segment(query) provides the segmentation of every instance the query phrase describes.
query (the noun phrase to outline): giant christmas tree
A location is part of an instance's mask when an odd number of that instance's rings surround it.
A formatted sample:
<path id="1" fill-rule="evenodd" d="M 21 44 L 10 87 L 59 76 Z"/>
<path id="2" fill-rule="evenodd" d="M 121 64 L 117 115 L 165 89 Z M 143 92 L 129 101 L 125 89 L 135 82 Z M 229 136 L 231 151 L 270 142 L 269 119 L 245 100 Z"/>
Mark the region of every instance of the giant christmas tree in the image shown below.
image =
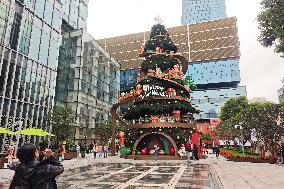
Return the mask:
<path id="1" fill-rule="evenodd" d="M 144 58 L 137 81 L 136 88 L 127 93 L 122 93 L 120 97 L 120 103 L 132 101 L 123 117 L 126 120 L 128 120 L 128 125 L 122 140 L 124 146 L 130 149 L 132 155 L 148 155 L 153 154 L 153 146 L 158 145 L 160 149 L 160 154 L 165 155 L 178 156 L 177 152 L 183 144 L 187 143 L 190 135 L 195 132 L 193 121 L 194 121 L 193 114 L 200 111 L 191 106 L 190 91 L 195 86 L 190 75 L 185 78 L 181 68 L 181 62 L 177 53 L 177 46 L 171 40 L 165 26 L 159 23 L 153 26 L 151 31 L 150 38 L 147 42 L 141 46 L 139 56 Z"/>

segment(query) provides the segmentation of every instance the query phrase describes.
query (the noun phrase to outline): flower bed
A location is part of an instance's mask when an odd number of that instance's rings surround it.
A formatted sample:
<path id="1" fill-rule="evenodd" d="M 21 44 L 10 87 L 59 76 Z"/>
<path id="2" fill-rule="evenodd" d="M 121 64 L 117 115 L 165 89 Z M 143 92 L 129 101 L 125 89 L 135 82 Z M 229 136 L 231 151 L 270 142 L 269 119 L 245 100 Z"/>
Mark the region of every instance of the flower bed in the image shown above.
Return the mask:
<path id="1" fill-rule="evenodd" d="M 239 162 L 243 162 L 260 163 L 265 163 L 276 164 L 277 162 L 277 158 L 273 157 L 257 157 L 241 156 L 238 156 L 234 157 L 228 157 L 229 162 L 230 161 Z"/>
<path id="2" fill-rule="evenodd" d="M 221 155 L 225 157 L 230 161 L 239 162 L 243 162 L 260 163 L 268 163 L 273 164 L 277 163 L 277 157 L 266 157 L 262 156 L 264 157 L 258 156 L 236 156 L 229 152 L 223 151 L 221 151 L 220 154 Z"/>
<path id="3" fill-rule="evenodd" d="M 235 157 L 234 156 L 232 153 L 225 151 L 221 150 L 220 152 L 220 156 L 221 155 L 227 158 L 231 157 Z"/>

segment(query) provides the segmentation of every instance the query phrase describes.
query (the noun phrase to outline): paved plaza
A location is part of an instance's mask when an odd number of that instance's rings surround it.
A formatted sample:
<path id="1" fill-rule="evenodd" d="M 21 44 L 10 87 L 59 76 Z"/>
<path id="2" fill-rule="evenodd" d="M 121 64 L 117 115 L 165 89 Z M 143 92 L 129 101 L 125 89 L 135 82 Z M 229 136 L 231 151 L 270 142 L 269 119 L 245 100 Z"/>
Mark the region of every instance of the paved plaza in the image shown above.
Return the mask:
<path id="1" fill-rule="evenodd" d="M 129 189 L 156 188 L 163 188 L 167 189 L 174 188 L 213 188 L 209 179 L 209 165 L 194 165 L 174 163 L 134 163 L 136 164 L 128 163 L 114 163 L 110 164 L 98 163 L 91 166 L 74 170 L 62 175 L 58 179 L 58 187 L 63 189 L 90 188 L 96 188 L 100 189 L 107 188 L 125 188 Z"/>
<path id="2" fill-rule="evenodd" d="M 283 189 L 284 183 L 283 174 L 284 176 L 284 167 L 276 165 L 263 163 L 259 164 L 255 163 L 237 162 L 231 162 L 222 157 L 217 159 L 213 154 L 209 154 L 208 158 L 188 163 L 182 160 L 178 161 L 161 161 L 163 160 L 153 161 L 131 160 L 119 158 L 118 156 L 113 157 L 93 159 L 91 153 L 84 159 L 77 159 L 62 161 L 66 171 L 57 178 L 58 188 L 61 189 L 89 188 L 100 189 L 105 188 L 109 189 L 114 188 L 128 188 L 141 189 L 170 188 L 219 189 L 265 189 L 269 188 L 274 189 Z M 3 184 L 1 189 L 7 189 L 14 172 L 6 169 L 0 169 L 0 177 Z"/>

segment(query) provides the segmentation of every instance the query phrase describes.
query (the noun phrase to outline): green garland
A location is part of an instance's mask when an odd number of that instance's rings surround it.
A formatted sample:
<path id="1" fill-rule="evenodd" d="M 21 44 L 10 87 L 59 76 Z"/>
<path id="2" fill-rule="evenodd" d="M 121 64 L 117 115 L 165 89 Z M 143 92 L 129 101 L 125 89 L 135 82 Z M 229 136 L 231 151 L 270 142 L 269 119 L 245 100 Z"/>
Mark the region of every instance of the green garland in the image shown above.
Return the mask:
<path id="1" fill-rule="evenodd" d="M 156 70 L 157 67 L 161 69 L 162 72 L 167 71 L 165 70 L 173 69 L 174 65 L 178 64 L 178 62 L 174 57 L 173 59 L 170 55 L 160 54 L 157 54 L 153 55 L 146 57 L 146 60 L 144 60 L 141 66 L 141 71 L 147 74 L 149 69 Z"/>
<path id="2" fill-rule="evenodd" d="M 181 111 L 181 115 L 184 115 L 190 113 L 190 114 L 199 113 L 199 111 L 193 107 L 192 108 L 191 104 L 185 101 L 175 101 L 166 99 L 164 100 L 150 100 L 142 102 L 135 103 L 135 104 L 129 107 L 124 116 L 124 119 L 128 120 L 139 119 L 140 117 L 144 118 L 152 116 L 152 115 L 171 114 L 173 110 L 179 110 Z"/>

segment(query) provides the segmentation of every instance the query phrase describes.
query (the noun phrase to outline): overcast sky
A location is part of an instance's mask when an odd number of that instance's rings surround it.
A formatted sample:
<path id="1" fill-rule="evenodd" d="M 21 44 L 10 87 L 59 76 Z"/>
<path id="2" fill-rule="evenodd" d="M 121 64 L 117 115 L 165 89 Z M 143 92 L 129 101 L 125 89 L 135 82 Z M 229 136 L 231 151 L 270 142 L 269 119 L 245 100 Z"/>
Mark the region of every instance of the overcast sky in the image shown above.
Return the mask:
<path id="1" fill-rule="evenodd" d="M 255 19 L 260 9 L 259 4 L 260 0 L 226 0 L 227 12 L 227 16 L 236 16 L 238 20 L 238 25 L 241 49 L 240 67 L 241 75 L 241 81 L 240 85 L 246 85 L 248 98 L 259 97 L 265 97 L 270 101 L 278 102 L 277 91 L 281 86 L 281 81 L 284 76 L 284 63 L 279 54 L 275 54 L 272 48 L 263 48 L 257 41 L 257 37 L 259 33 L 258 29 L 258 25 Z M 182 0 L 89 0 L 88 32 L 96 39 L 121 35 L 125 35 L 150 30 L 154 23 L 154 17 L 160 15 L 163 19 L 166 27 L 181 26 L 181 4 Z"/>

